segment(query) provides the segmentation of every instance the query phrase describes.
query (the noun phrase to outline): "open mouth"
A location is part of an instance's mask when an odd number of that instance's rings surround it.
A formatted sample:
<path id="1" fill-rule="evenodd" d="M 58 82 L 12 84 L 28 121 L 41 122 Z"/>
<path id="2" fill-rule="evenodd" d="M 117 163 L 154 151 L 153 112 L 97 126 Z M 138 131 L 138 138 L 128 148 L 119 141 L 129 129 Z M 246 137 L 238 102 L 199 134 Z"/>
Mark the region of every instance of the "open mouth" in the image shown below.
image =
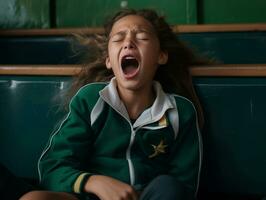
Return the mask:
<path id="1" fill-rule="evenodd" d="M 137 74 L 139 67 L 139 63 L 137 59 L 135 57 L 131 56 L 126 56 L 122 58 L 121 66 L 122 66 L 123 73 L 128 77 L 132 77 Z"/>

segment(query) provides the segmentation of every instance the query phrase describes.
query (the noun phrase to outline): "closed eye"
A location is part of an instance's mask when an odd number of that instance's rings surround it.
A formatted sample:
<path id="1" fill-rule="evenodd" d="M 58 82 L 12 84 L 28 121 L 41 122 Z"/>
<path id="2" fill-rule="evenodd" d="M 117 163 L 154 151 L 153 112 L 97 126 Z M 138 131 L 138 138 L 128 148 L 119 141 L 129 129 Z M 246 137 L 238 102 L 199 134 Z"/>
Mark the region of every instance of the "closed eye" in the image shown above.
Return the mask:
<path id="1" fill-rule="evenodd" d="M 112 38 L 110 38 L 112 42 L 119 42 L 123 40 L 125 36 L 126 35 L 122 33 L 118 33 L 112 36 L 110 37 Z"/>
<path id="2" fill-rule="evenodd" d="M 140 40 L 149 40 L 150 37 L 148 33 L 144 32 L 140 32 L 136 34 L 136 38 Z"/>
<path id="3" fill-rule="evenodd" d="M 111 38 L 111 41 L 114 42 L 119 42 L 123 40 L 123 37 L 121 36 L 115 36 Z"/>

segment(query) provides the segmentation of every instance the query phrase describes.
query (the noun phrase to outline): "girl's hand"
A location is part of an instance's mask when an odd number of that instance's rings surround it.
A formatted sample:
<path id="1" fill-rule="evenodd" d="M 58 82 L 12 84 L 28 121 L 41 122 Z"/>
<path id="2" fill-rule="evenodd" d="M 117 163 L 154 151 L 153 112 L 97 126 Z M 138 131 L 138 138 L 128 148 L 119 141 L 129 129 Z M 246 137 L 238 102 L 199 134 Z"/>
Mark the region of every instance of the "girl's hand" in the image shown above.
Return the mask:
<path id="1" fill-rule="evenodd" d="M 89 193 L 92 193 L 99 197 L 102 200 L 138 200 L 138 195 L 136 191 L 135 191 L 133 187 L 125 183 L 115 179 L 107 176 L 97 175 L 92 175 L 88 180 L 86 184 L 85 185 L 85 191 Z"/>

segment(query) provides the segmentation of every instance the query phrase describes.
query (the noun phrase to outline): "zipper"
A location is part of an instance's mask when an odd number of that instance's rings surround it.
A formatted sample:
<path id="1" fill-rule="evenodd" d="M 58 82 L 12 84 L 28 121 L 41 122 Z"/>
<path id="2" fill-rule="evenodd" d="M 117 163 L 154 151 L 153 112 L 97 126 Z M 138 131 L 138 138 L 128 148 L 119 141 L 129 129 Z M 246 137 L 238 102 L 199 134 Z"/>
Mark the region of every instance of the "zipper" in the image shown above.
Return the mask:
<path id="1" fill-rule="evenodd" d="M 131 158 L 131 149 L 134 142 L 135 137 L 136 133 L 136 131 L 132 128 L 132 124 L 131 127 L 131 133 L 130 142 L 126 152 L 126 158 L 128 162 L 129 168 L 130 181 L 131 185 L 134 185 L 135 183 L 135 172 L 133 164 Z"/>
<path id="2" fill-rule="evenodd" d="M 134 130 L 133 126 L 130 121 L 130 120 L 121 113 L 118 109 L 113 106 L 112 105 L 109 101 L 103 98 L 106 103 L 111 107 L 127 121 L 131 129 L 131 133 L 130 140 L 128 147 L 126 151 L 126 159 L 128 163 L 129 171 L 130 184 L 133 186 L 134 184 L 135 186 L 135 171 L 133 163 L 131 159 L 131 151 L 135 138 L 136 133 L 138 129 L 142 128 L 143 125 L 145 125 L 145 123 L 143 124 L 141 124 Z M 157 120 L 154 120 L 149 123 L 152 123 L 156 121 Z"/>
<path id="3" fill-rule="evenodd" d="M 141 127 L 138 127 L 135 131 L 134 129 L 129 119 L 128 119 L 118 110 L 114 107 L 107 101 L 105 99 L 105 102 L 124 118 L 129 124 L 131 129 L 131 133 L 130 140 L 128 147 L 126 151 L 126 159 L 128 163 L 129 170 L 130 184 L 133 186 L 135 183 L 135 172 L 132 160 L 131 159 L 131 149 L 135 139 L 136 131 Z"/>

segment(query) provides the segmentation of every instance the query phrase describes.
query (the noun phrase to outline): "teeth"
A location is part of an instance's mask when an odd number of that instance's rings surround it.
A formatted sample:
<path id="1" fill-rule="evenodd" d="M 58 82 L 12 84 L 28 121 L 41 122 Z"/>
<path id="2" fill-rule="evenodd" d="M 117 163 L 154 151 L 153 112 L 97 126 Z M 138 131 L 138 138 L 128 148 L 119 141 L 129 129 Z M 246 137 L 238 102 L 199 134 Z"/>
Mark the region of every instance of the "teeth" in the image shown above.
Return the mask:
<path id="1" fill-rule="evenodd" d="M 131 56 L 127 56 L 123 59 L 135 59 L 135 57 Z"/>

